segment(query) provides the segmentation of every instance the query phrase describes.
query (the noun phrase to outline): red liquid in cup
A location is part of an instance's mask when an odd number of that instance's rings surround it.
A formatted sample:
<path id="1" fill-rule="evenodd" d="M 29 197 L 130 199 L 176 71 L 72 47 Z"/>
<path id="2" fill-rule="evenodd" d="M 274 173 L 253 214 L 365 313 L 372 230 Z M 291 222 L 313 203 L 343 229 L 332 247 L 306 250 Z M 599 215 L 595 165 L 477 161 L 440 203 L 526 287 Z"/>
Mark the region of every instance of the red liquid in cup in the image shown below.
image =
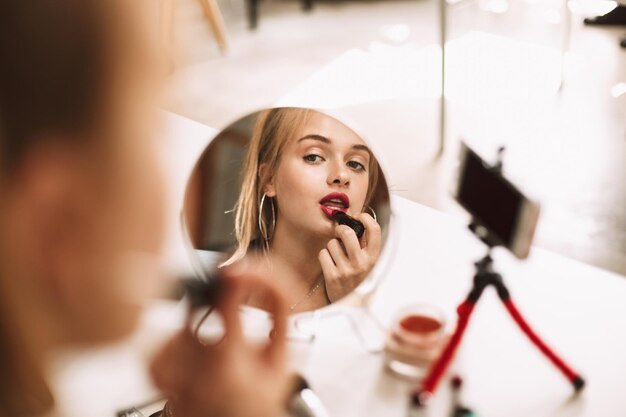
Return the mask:
<path id="1" fill-rule="evenodd" d="M 412 333 L 421 334 L 429 333 L 437 331 L 441 329 L 442 325 L 439 321 L 434 319 L 430 317 L 417 315 L 409 315 L 400 320 L 399 325 L 405 330 Z"/>

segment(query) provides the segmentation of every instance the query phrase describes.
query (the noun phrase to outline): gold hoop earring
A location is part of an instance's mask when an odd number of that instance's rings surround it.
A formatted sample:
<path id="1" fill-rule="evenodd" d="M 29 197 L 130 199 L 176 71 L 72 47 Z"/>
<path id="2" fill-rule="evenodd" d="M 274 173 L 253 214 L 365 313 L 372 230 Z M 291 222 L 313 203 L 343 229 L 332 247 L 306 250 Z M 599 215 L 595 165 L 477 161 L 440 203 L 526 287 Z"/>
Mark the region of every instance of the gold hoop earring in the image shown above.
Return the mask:
<path id="1" fill-rule="evenodd" d="M 268 242 L 272 239 L 275 228 L 276 222 L 276 218 L 275 209 L 273 201 L 270 196 L 269 199 L 271 204 L 272 220 L 272 226 L 271 235 L 268 231 L 267 226 L 263 220 L 263 209 L 266 197 L 266 194 L 264 193 L 261 199 L 259 207 L 258 220 L 258 225 L 260 233 L 263 239 Z"/>
<path id="2" fill-rule="evenodd" d="M 364 212 L 369 211 L 372 215 L 375 222 L 377 222 L 377 217 L 376 213 L 373 208 L 369 206 L 365 206 L 364 208 Z"/>

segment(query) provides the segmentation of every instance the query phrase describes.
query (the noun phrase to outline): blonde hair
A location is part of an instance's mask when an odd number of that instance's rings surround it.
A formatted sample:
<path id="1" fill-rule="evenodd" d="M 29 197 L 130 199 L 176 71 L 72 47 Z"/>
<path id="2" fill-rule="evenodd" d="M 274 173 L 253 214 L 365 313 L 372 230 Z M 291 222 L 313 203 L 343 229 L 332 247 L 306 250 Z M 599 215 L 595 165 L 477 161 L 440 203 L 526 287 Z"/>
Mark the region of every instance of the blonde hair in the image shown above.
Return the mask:
<path id="1" fill-rule="evenodd" d="M 268 216 L 277 216 L 274 208 L 269 206 L 274 201 L 266 202 L 260 214 L 260 202 L 263 195 L 263 187 L 265 183 L 276 171 L 283 151 L 287 143 L 294 139 L 299 127 L 306 123 L 315 111 L 310 109 L 300 108 L 275 108 L 261 112 L 257 119 L 242 170 L 240 194 L 235 207 L 235 234 L 237 242 L 237 248 L 231 257 L 220 266 L 226 266 L 241 260 L 247 253 L 250 247 L 262 237 L 258 225 L 265 220 L 259 218 L 259 214 L 264 217 Z M 378 178 L 378 164 L 373 155 L 370 159 L 368 191 L 365 204 L 368 204 L 374 194 Z M 267 250 L 267 244 L 262 247 Z"/>

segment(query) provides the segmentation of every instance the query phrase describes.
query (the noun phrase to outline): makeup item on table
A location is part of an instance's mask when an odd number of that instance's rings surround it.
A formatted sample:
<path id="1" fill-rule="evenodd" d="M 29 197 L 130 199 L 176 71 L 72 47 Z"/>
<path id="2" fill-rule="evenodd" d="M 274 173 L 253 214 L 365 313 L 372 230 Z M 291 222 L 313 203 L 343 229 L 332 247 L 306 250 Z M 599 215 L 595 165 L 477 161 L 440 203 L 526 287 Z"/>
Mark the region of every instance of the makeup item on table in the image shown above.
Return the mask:
<path id="1" fill-rule="evenodd" d="M 425 304 L 418 304 L 401 309 L 396 315 L 391 326 L 385 349 L 385 361 L 388 368 L 398 375 L 412 379 L 421 379 L 432 361 L 437 357 L 446 338 L 444 331 L 445 327 L 445 319 L 443 314 L 437 307 Z"/>
<path id="2" fill-rule="evenodd" d="M 477 415 L 470 409 L 462 405 L 461 398 L 461 390 L 463 383 L 462 377 L 456 375 L 451 379 L 452 399 L 451 412 L 450 417 L 477 417 Z"/>
<path id="3" fill-rule="evenodd" d="M 427 410 L 428 410 L 426 406 L 430 398 L 428 393 L 413 393 L 410 398 L 408 410 L 407 417 L 425 417 L 427 414 Z"/>
<path id="4" fill-rule="evenodd" d="M 339 224 L 348 226 L 355 231 L 356 237 L 360 239 L 363 235 L 365 231 L 364 225 L 359 221 L 348 215 L 344 212 L 339 210 L 335 210 L 332 215 L 332 219 Z"/>
<path id="5" fill-rule="evenodd" d="M 120 411 L 116 413 L 116 417 L 159 417 L 163 414 L 163 410 L 165 406 L 166 400 L 165 398 L 158 398 Z"/>
<path id="6" fill-rule="evenodd" d="M 290 415 L 294 417 L 329 417 L 329 414 L 321 401 L 315 392 L 310 387 L 307 381 L 301 376 L 301 375 L 297 375 L 297 380 L 287 406 L 287 409 Z"/>

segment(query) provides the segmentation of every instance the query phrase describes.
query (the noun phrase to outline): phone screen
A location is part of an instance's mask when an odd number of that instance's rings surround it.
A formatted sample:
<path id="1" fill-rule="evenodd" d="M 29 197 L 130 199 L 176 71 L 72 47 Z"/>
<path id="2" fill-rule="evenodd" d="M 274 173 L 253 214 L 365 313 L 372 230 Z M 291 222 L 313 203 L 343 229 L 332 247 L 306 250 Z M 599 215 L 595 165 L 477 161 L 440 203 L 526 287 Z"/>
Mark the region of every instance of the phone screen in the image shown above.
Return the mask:
<path id="1" fill-rule="evenodd" d="M 487 229 L 490 234 L 490 238 L 497 238 L 495 243 L 504 245 L 510 248 L 514 243 L 517 225 L 519 221 L 520 211 L 525 198 L 518 190 L 499 173 L 490 168 L 479 156 L 470 149 L 465 146 L 465 159 L 462 163 L 462 170 L 460 174 L 458 191 L 456 197 L 458 201 L 474 218 L 476 222 Z"/>

